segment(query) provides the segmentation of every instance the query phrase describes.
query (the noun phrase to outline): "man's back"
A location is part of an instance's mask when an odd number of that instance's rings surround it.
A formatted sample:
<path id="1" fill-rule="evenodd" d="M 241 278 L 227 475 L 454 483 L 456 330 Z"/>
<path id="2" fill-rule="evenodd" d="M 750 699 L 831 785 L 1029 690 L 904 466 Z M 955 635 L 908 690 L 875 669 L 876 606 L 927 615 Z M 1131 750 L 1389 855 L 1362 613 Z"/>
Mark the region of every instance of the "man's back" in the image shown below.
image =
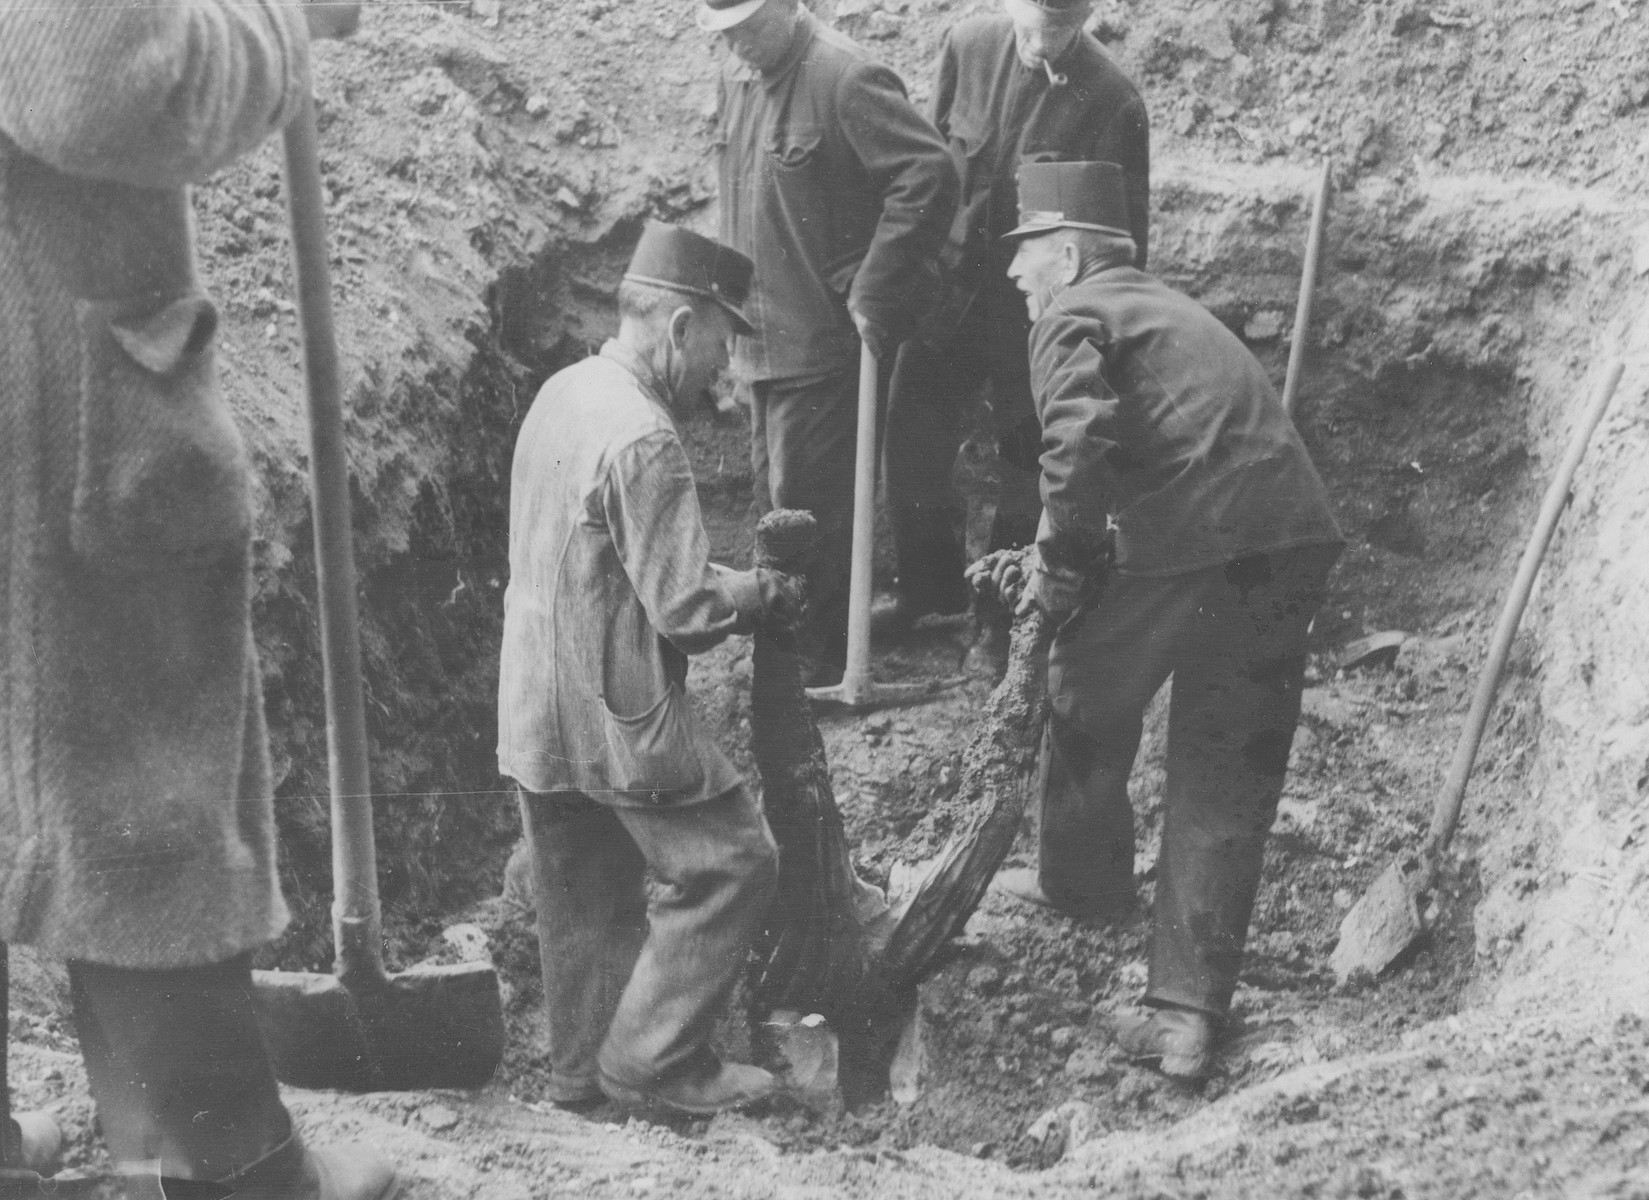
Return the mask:
<path id="1" fill-rule="evenodd" d="M 711 564 L 691 470 L 668 411 L 639 381 L 640 365 L 612 342 L 600 353 L 548 380 L 523 423 L 511 468 L 510 579 L 506 594 L 499 697 L 499 770 L 535 792 L 578 790 L 620 805 L 648 801 L 616 794 L 611 744 L 625 733 L 620 724 L 680 698 L 688 654 L 708 648 L 733 631 L 754 599 L 739 593 L 732 574 Z M 739 782 L 735 771 L 693 727 L 665 755 L 683 766 L 673 802 L 685 803 L 724 792 Z"/>
<path id="2" fill-rule="evenodd" d="M 1262 367 L 1237 337 L 1201 305 L 1131 266 L 1097 271 L 1056 296 L 1053 308 L 1033 325 L 1031 351 L 1033 387 L 1044 428 L 1044 495 L 1052 523 L 1090 527 L 1107 512 L 1117 520 L 1118 569 L 1137 575 L 1167 575 L 1191 571 L 1251 554 L 1340 539 L 1321 480 Z"/>

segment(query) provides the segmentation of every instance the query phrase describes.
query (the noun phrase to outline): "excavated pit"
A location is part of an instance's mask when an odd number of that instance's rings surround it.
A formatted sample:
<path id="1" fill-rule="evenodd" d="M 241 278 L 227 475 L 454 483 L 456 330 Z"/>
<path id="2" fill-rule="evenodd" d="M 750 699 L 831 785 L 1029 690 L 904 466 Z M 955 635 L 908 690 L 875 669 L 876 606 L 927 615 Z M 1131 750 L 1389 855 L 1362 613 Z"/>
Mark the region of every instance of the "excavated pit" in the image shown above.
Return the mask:
<path id="1" fill-rule="evenodd" d="M 1649 563 L 1645 368 L 1633 365 L 1586 461 L 1502 686 L 1428 947 L 1381 984 L 1336 990 L 1324 966 L 1341 913 L 1391 856 L 1417 844 L 1530 516 L 1603 357 L 1649 355 L 1649 87 L 1641 15 L 1631 0 L 1488 4 L 1102 2 L 1098 31 L 1148 95 L 1154 140 L 1152 266 L 1240 332 L 1281 381 L 1317 155 L 1338 168 L 1300 419 L 1351 541 L 1321 618 L 1302 723 L 1220 1074 L 1197 1094 L 1118 1063 L 1100 1029 L 1106 1012 L 1139 990 L 1146 926 L 1096 930 L 988 900 L 954 960 L 923 989 L 926 1072 L 915 1104 L 872 1103 L 846 1115 L 788 1106 L 750 1120 L 608 1128 L 543 1106 L 536 945 L 522 913 L 495 900 L 517 819 L 493 760 L 493 707 L 513 432 L 543 377 L 594 348 L 612 327 L 611 293 L 641 220 L 653 216 L 713 229 L 707 141 L 713 57 L 680 4 L 373 8 L 358 39 L 320 51 L 317 80 L 338 312 L 345 357 L 380 859 L 392 963 L 416 960 L 453 918 L 480 919 L 512 989 L 510 1053 L 498 1084 L 474 1096 L 292 1097 L 317 1140 L 363 1131 L 406 1167 L 413 1196 L 764 1196 L 1629 1196 L 1649 1185 L 1644 999 L 1649 993 Z M 296 923 L 265 961 L 317 969 L 330 959 L 324 745 L 298 359 L 273 146 L 198 190 L 201 257 L 223 312 L 221 363 L 261 477 L 257 627 L 277 770 L 283 876 Z M 956 762 L 983 683 L 929 706 L 824 723 L 835 791 L 866 874 L 879 878 L 926 852 L 922 819 L 956 791 Z M 75 1163 L 98 1163 L 60 981 L 19 956 L 13 999 L 17 1102 L 59 1106 Z M 738 414 L 724 413 L 685 428 L 717 554 L 736 562 L 749 551 L 747 447 Z M 893 62 L 924 100 L 930 57 L 965 1 L 843 2 L 821 8 Z M 747 768 L 748 645 L 735 642 L 695 662 L 692 686 L 737 762 Z M 1135 781 L 1141 896 L 1149 900 L 1161 783 L 1161 712 L 1154 713 Z M 934 627 L 881 660 L 889 674 L 951 673 L 965 650 L 965 629 Z M 1340 674 L 1332 652 L 1354 635 L 1384 628 L 1415 634 L 1391 669 Z M 979 442 L 959 474 L 975 492 L 992 467 Z"/>

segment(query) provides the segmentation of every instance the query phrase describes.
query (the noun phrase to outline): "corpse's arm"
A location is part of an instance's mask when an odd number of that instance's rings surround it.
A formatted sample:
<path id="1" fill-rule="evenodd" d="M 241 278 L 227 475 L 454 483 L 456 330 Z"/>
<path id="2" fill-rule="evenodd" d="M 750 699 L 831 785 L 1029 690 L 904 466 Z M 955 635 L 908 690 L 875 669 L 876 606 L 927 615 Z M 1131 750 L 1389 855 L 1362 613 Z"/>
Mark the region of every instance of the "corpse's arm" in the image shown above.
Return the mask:
<path id="1" fill-rule="evenodd" d="M 1044 508 L 1037 551 L 1049 573 L 1083 581 L 1104 563 L 1109 499 L 1115 494 L 1113 457 L 1120 449 L 1116 434 L 1121 402 L 1104 378 L 1104 333 L 1095 323 L 1054 311 L 1033 325 L 1030 348 L 1034 391 L 1042 424 L 1041 487 Z"/>
<path id="2" fill-rule="evenodd" d="M 843 133 L 881 200 L 881 215 L 866 254 L 855 275 L 847 303 L 851 311 L 874 329 L 885 344 L 873 348 L 884 354 L 905 338 L 937 297 L 937 263 L 955 214 L 960 187 L 949 149 L 932 124 L 910 103 L 897 76 L 884 66 L 864 62 L 843 73 L 839 86 L 838 107 Z"/>
<path id="3" fill-rule="evenodd" d="M 709 547 L 690 465 L 677 438 L 661 431 L 641 438 L 618 453 L 608 468 L 603 495 L 605 517 L 619 557 L 653 627 L 685 654 L 703 653 L 731 634 L 750 630 L 764 608 L 755 572 L 736 572 L 709 561 Z"/>
<path id="4" fill-rule="evenodd" d="M 177 187 L 201 179 L 257 145 L 291 118 L 308 83 L 308 34 L 302 5 L 271 0 L 166 0 L 154 3 L 110 3 L 105 0 L 58 0 L 48 3 L 0 3 L 0 132 L 22 152 L 68 174 L 157 188 Z"/>

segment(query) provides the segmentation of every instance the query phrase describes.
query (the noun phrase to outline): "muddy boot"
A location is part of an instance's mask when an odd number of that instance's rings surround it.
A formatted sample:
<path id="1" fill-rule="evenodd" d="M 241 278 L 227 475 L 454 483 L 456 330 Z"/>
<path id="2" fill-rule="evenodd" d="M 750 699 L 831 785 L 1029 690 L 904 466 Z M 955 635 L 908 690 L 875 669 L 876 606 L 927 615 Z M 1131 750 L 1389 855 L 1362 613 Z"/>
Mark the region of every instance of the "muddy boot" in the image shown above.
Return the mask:
<path id="1" fill-rule="evenodd" d="M 1189 1083 L 1200 1083 L 1212 1073 L 1219 1020 L 1210 1013 L 1174 1006 L 1163 1006 L 1120 1015 L 1113 1021 L 1118 1047 L 1131 1061 L 1155 1067 L 1164 1075 Z"/>
<path id="2" fill-rule="evenodd" d="M 309 1150 L 295 1134 L 258 1161 L 220 1180 L 237 1200 L 391 1200 L 400 1190 L 395 1170 L 366 1145 L 355 1143 Z M 183 1187 L 174 1189 L 181 1195 L 199 1194 L 200 1185 L 186 1180 Z"/>

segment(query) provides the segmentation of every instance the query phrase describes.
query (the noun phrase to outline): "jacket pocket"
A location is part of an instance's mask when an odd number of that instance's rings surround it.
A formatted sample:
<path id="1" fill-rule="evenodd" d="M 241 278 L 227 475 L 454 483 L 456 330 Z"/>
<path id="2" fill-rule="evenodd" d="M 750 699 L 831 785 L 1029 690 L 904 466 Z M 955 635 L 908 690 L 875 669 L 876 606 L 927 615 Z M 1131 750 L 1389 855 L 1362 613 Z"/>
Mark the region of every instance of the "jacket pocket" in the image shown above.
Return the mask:
<path id="1" fill-rule="evenodd" d="M 777 170 L 783 172 L 792 172 L 804 170 L 820 158 L 824 139 L 821 131 L 804 125 L 785 129 L 775 129 L 768 146 L 768 155 Z"/>
<path id="2" fill-rule="evenodd" d="M 244 552 L 252 517 L 246 451 L 216 384 L 212 347 L 217 321 L 215 309 L 204 296 L 187 296 L 156 310 L 137 312 L 109 303 L 81 301 L 76 305 L 81 354 L 79 451 L 70 528 L 72 549 L 94 568 L 112 572 L 162 571 L 209 566 Z"/>
<path id="3" fill-rule="evenodd" d="M 657 702 L 636 717 L 616 714 L 603 700 L 609 783 L 616 792 L 649 794 L 643 798 L 659 804 L 699 791 L 705 781 L 704 769 L 686 706 L 689 702 L 679 689 L 671 685 Z"/>

